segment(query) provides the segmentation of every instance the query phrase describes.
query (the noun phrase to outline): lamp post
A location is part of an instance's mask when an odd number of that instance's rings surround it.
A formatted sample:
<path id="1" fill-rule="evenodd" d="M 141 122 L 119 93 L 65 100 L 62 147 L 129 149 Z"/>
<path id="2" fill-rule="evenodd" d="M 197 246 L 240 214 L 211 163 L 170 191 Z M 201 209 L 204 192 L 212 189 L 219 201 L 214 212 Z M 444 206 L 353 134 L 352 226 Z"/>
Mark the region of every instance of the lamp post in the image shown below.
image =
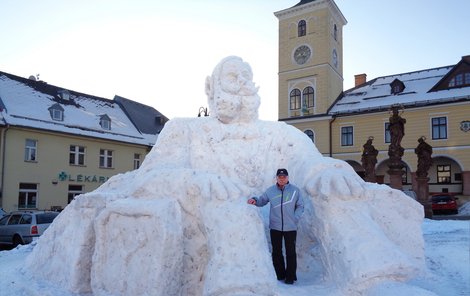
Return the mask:
<path id="1" fill-rule="evenodd" d="M 209 116 L 209 112 L 207 106 L 206 108 L 202 107 L 199 108 L 198 117 L 201 117 L 202 115 L 206 117 Z"/>

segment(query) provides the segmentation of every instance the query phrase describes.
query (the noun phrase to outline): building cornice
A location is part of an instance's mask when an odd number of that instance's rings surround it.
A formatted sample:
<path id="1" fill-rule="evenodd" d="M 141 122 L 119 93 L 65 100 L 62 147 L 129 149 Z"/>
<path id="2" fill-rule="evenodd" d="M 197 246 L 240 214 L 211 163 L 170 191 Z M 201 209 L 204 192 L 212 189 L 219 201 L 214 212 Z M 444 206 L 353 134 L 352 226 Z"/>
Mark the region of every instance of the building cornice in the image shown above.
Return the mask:
<path id="1" fill-rule="evenodd" d="M 347 20 L 339 9 L 335 2 L 332 0 L 317 0 L 306 4 L 285 9 L 274 13 L 275 16 L 280 20 L 284 20 L 288 18 L 298 16 L 311 11 L 315 9 L 324 8 L 330 8 L 333 14 L 337 19 L 341 21 L 343 25 L 347 25 Z"/>

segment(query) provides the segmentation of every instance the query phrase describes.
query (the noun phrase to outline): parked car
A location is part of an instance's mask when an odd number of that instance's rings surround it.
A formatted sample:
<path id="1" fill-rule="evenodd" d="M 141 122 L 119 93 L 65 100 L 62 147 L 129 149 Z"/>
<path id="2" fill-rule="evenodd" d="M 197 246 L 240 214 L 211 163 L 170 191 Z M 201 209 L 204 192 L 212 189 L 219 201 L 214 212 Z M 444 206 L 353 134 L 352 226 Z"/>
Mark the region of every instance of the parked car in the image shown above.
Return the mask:
<path id="1" fill-rule="evenodd" d="M 457 199 L 459 198 L 454 197 L 452 194 L 448 193 L 440 193 L 438 194 L 434 194 L 432 197 L 432 206 L 433 214 L 444 213 L 458 214 L 458 210 Z"/>
<path id="2" fill-rule="evenodd" d="M 4 208 L 0 208 L 0 218 L 6 215 L 8 213 L 2 209 Z"/>
<path id="3" fill-rule="evenodd" d="M 17 212 L 12 212 L 4 216 L 0 219 L 0 244 L 11 245 L 15 247 L 20 244 L 27 244 L 32 242 L 36 238 L 43 234 L 44 232 L 59 214 L 58 212 L 46 211 L 15 211 Z"/>

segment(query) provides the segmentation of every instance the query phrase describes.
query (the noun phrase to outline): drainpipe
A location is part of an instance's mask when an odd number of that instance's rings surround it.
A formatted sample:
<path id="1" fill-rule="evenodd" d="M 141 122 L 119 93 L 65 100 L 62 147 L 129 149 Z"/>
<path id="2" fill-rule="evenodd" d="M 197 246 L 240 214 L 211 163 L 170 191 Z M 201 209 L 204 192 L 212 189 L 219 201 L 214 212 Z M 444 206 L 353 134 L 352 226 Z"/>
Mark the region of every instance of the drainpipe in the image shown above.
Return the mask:
<path id="1" fill-rule="evenodd" d="M 9 130 L 9 125 L 6 125 L 6 127 L 3 132 L 2 139 L 2 163 L 1 174 L 0 201 L 0 207 L 3 207 L 3 198 L 4 184 L 5 174 L 5 170 L 6 146 L 6 135 L 8 128 Z"/>
<path id="2" fill-rule="evenodd" d="M 333 116 L 333 119 L 329 121 L 329 156 L 332 157 L 332 125 L 335 120 L 336 120 L 336 116 Z"/>

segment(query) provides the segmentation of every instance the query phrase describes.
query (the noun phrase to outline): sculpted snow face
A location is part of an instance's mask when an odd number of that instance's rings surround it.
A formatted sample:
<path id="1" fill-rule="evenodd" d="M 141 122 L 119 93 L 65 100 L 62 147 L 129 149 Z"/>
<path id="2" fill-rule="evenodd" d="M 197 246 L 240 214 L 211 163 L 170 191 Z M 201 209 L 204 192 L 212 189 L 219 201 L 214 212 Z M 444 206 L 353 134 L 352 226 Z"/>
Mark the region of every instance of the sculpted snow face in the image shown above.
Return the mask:
<path id="1" fill-rule="evenodd" d="M 138 170 L 115 176 L 95 191 L 80 196 L 64 210 L 41 238 L 28 260 L 28 268 L 44 279 L 54 281 L 74 292 L 91 292 L 98 295 L 279 295 L 266 239 L 265 214 L 246 204 L 247 198 L 260 194 L 274 182 L 274 174 L 279 167 L 287 167 L 291 179 L 303 192 L 306 210 L 300 222 L 298 240 L 299 272 L 306 269 L 319 270 L 318 278 L 326 278 L 349 293 L 362 290 L 378 280 L 403 280 L 411 278 L 424 267 L 424 245 L 420 228 L 423 217 L 422 207 L 402 193 L 386 186 L 363 182 L 347 163 L 322 156 L 307 136 L 295 128 L 280 122 L 258 121 L 258 109 L 260 102 L 249 65 L 237 57 L 229 57 L 222 60 L 205 81 L 211 117 L 173 119 L 167 123 L 154 147 Z"/>

